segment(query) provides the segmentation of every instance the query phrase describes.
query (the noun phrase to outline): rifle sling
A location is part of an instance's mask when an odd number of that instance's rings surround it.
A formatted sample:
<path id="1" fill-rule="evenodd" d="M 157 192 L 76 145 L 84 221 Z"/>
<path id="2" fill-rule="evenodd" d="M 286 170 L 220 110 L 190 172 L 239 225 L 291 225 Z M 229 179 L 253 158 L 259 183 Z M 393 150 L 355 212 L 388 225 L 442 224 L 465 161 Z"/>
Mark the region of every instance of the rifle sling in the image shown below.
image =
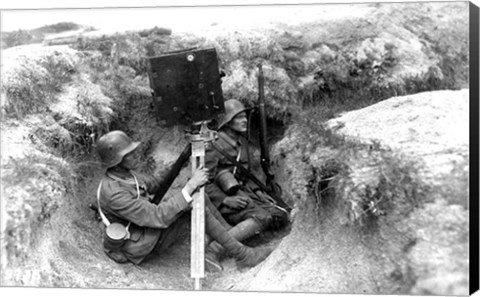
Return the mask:
<path id="1" fill-rule="evenodd" d="M 278 197 L 271 191 L 259 180 L 247 169 L 240 163 L 238 162 L 222 149 L 219 147 L 213 142 L 211 144 L 215 150 L 216 150 L 222 154 L 228 161 L 235 165 L 242 174 L 243 174 L 274 199 L 278 205 L 279 206 L 286 209 L 289 212 L 292 208 L 287 204 L 280 198 Z"/>

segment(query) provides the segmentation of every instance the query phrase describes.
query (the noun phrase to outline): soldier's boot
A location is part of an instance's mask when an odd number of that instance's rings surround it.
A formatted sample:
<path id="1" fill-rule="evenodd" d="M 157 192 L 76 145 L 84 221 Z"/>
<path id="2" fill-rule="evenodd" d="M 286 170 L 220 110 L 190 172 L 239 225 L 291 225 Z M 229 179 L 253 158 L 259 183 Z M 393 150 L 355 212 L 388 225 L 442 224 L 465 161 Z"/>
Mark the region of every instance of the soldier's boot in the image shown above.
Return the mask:
<path id="1" fill-rule="evenodd" d="M 230 229 L 228 233 L 238 241 L 242 241 L 258 234 L 263 230 L 262 226 L 258 222 L 251 218 L 246 220 L 239 223 Z M 218 260 L 222 257 L 225 252 L 223 248 L 219 243 L 215 241 L 208 245 L 207 250 L 212 252 L 218 255 Z"/>
<path id="2" fill-rule="evenodd" d="M 212 272 L 219 272 L 223 270 L 223 266 L 221 264 L 220 254 L 217 249 L 210 248 L 210 243 L 213 241 L 223 250 L 219 244 L 212 240 L 212 239 L 207 233 L 206 237 L 206 241 L 205 260 L 205 266 L 207 271 Z M 231 229 L 233 227 L 227 223 L 221 214 L 208 197 L 209 196 L 205 196 L 205 207 L 209 209 L 209 211 L 214 218 L 227 230 Z"/>
<path id="3" fill-rule="evenodd" d="M 258 234 L 263 230 L 263 227 L 255 220 L 251 218 L 249 218 L 239 223 L 233 227 L 228 231 L 230 235 L 231 235 L 236 239 L 239 241 L 242 241 Z"/>
<path id="4" fill-rule="evenodd" d="M 218 253 L 210 248 L 210 243 L 212 242 L 212 238 L 207 234 L 205 234 L 205 267 L 206 271 L 211 272 L 219 272 L 223 271 L 223 267 L 220 262 L 220 258 Z"/>
<path id="5" fill-rule="evenodd" d="M 240 268 L 251 267 L 255 266 L 266 259 L 272 252 L 273 248 L 266 246 L 261 246 L 263 247 L 249 248 L 245 251 L 245 254 L 241 256 L 236 258 L 237 262 L 237 266 Z"/>
<path id="6" fill-rule="evenodd" d="M 212 239 L 216 241 L 231 255 L 236 259 L 239 267 L 252 267 L 265 260 L 272 251 L 272 248 L 252 248 L 245 246 L 228 233 L 228 232 L 211 213 L 207 207 L 205 210 L 206 228 L 207 233 Z"/>
<path id="7" fill-rule="evenodd" d="M 222 266 L 218 257 L 217 254 L 212 251 L 210 251 L 207 249 L 205 253 L 205 269 L 209 272 L 219 272 L 223 271 L 223 266 Z"/>
<path id="8" fill-rule="evenodd" d="M 223 217 L 222 215 L 214 205 L 208 197 L 206 194 L 205 199 L 205 207 L 207 207 L 211 213 L 219 222 L 222 226 L 228 230 L 230 230 L 232 227 Z"/>

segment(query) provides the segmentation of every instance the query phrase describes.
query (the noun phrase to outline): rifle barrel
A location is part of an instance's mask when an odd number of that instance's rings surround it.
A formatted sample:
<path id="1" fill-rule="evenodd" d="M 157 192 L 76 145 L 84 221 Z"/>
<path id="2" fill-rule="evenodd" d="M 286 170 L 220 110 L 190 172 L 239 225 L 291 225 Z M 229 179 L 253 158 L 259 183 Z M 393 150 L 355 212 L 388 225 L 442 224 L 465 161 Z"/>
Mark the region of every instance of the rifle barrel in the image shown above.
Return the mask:
<path id="1" fill-rule="evenodd" d="M 262 168 L 266 175 L 269 180 L 272 178 L 269 168 L 270 161 L 267 140 L 267 131 L 266 114 L 264 94 L 264 76 L 261 63 L 258 65 L 259 69 L 258 81 L 259 89 L 259 94 L 258 101 L 260 117 L 260 138 L 261 158 L 261 162 Z"/>
<path id="2" fill-rule="evenodd" d="M 173 165 L 168 174 L 164 179 L 158 189 L 152 201 L 155 204 L 159 204 L 162 199 L 175 179 L 178 175 L 182 168 L 184 164 L 188 161 L 191 154 L 191 143 L 187 144 L 182 152 Z"/>

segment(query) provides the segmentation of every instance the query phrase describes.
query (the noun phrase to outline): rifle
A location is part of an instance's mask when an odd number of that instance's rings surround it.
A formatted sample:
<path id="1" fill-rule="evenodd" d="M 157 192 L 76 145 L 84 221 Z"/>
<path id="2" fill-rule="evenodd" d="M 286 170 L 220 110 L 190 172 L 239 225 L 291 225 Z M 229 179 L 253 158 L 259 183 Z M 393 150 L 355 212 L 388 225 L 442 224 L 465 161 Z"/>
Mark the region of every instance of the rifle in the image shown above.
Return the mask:
<path id="1" fill-rule="evenodd" d="M 265 174 L 266 178 L 266 187 L 269 188 L 270 192 L 274 192 L 276 196 L 281 197 L 281 190 L 280 186 L 276 183 L 274 179 L 275 177 L 271 170 L 270 166 L 270 162 L 268 146 L 267 141 L 267 130 L 266 115 L 264 93 L 264 77 L 261 63 L 258 66 L 259 70 L 258 81 L 259 95 L 258 100 L 258 104 L 260 119 L 260 137 L 261 161 L 261 166 Z"/>
<path id="2" fill-rule="evenodd" d="M 160 203 L 160 202 L 181 170 L 183 166 L 189 159 L 191 155 L 191 145 L 192 144 L 188 143 L 171 168 L 167 175 L 163 180 L 158 189 L 153 199 L 152 198 L 152 203 L 156 204 Z"/>

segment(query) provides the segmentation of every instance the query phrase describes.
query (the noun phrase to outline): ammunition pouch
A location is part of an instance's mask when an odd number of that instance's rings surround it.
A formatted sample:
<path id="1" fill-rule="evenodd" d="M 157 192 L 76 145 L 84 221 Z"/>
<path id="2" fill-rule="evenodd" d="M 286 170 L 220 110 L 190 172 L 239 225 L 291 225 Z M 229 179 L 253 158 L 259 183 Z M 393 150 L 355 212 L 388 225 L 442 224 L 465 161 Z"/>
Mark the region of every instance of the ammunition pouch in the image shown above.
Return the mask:
<path id="1" fill-rule="evenodd" d="M 215 178 L 215 183 L 229 196 L 234 194 L 239 190 L 241 185 L 239 183 L 231 171 L 225 170 L 219 173 L 218 173 L 216 177 Z"/>

